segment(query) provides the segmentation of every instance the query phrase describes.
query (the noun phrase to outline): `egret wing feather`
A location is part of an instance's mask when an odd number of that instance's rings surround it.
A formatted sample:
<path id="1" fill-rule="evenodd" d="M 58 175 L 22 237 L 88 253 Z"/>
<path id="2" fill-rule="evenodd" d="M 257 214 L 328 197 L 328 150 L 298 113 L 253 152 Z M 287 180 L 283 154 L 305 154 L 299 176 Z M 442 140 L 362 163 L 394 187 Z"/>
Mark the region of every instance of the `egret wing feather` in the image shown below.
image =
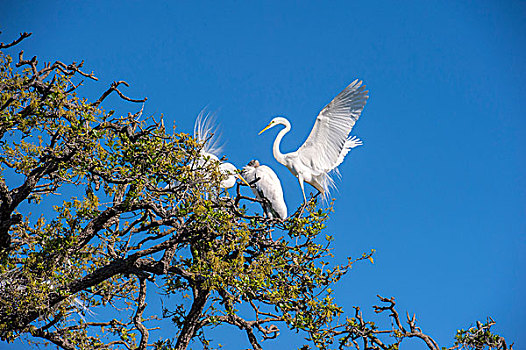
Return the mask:
<path id="1" fill-rule="evenodd" d="M 243 168 L 243 175 L 248 182 L 252 184 L 252 190 L 258 199 L 266 199 L 270 205 L 270 209 L 263 205 L 265 210 L 270 217 L 278 216 L 279 218 L 284 219 L 287 217 L 287 208 L 284 200 L 282 187 L 279 179 L 273 170 L 269 166 L 261 165 L 256 167 L 248 165 Z"/>
<path id="2" fill-rule="evenodd" d="M 355 136 L 352 136 L 347 139 L 336 163 L 334 170 L 337 174 L 338 175 L 340 175 L 338 170 L 337 168 L 343 161 L 345 157 L 351 149 L 356 147 L 362 145 L 363 143 L 360 139 Z"/>
<path id="3" fill-rule="evenodd" d="M 287 208 L 284 201 L 282 188 L 281 183 L 279 179 L 272 169 L 264 165 L 260 165 L 256 170 L 256 177 L 260 178 L 260 184 L 256 183 L 256 186 L 263 196 L 268 199 L 271 205 L 273 210 L 278 214 L 281 219 L 285 219 L 287 216 Z"/>
<path id="4" fill-rule="evenodd" d="M 306 141 L 298 150 L 298 155 L 303 164 L 307 166 L 311 169 L 320 173 L 326 173 L 336 168 L 343 160 L 349 149 L 348 144 L 348 137 L 355 123 L 359 118 L 368 98 L 368 93 L 360 80 L 355 80 L 331 101 L 319 114 L 312 130 Z"/>

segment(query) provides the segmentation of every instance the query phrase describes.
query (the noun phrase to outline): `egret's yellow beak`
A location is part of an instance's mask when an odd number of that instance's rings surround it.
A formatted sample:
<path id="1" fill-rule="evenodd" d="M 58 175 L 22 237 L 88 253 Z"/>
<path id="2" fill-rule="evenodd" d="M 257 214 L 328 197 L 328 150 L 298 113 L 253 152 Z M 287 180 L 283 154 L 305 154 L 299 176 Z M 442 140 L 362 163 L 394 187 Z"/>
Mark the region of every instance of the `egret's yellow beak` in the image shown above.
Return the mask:
<path id="1" fill-rule="evenodd" d="M 260 135 L 265 131 L 268 130 L 271 126 L 271 124 L 268 125 L 262 130 L 257 134 Z"/>
<path id="2" fill-rule="evenodd" d="M 236 174 L 238 178 L 248 186 L 250 187 L 250 185 L 240 174 Z"/>

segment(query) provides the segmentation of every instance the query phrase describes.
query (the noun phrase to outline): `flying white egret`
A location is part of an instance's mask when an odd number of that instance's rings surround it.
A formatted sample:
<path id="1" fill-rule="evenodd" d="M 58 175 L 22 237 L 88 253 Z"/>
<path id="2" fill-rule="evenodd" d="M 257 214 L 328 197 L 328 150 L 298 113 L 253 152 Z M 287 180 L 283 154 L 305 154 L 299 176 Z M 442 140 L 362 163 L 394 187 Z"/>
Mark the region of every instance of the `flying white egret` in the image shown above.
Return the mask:
<path id="1" fill-rule="evenodd" d="M 287 216 L 287 208 L 283 196 L 283 192 L 280 180 L 272 169 L 268 166 L 262 165 L 256 160 L 252 160 L 243 169 L 242 173 L 246 180 L 251 184 L 251 188 L 255 196 L 262 201 L 263 208 L 268 217 L 273 218 L 278 217 L 284 220 Z"/>
<path id="2" fill-rule="evenodd" d="M 218 138 L 213 116 L 202 110 L 196 119 L 194 126 L 194 138 L 202 144 L 202 148 L 200 152 L 200 158 L 197 164 L 200 166 L 204 166 L 210 161 L 214 162 L 219 162 L 219 168 L 224 177 L 219 186 L 226 189 L 233 187 L 238 178 L 248 185 L 247 181 L 237 172 L 237 168 L 233 164 L 226 162 L 221 163 L 218 155 L 223 147 L 219 145 L 219 138 Z"/>
<path id="3" fill-rule="evenodd" d="M 306 201 L 304 182 L 309 183 L 322 193 L 325 199 L 329 197 L 329 187 L 334 187 L 334 182 L 328 172 L 334 171 L 338 174 L 337 166 L 341 164 L 350 149 L 362 145 L 362 141 L 355 137 L 348 137 L 355 123 L 359 118 L 368 98 L 368 92 L 360 80 L 355 80 L 331 101 L 319 114 L 312 130 L 306 141 L 297 151 L 285 154 L 281 153 L 279 148 L 282 137 L 292 129 L 289 121 L 283 117 L 275 117 L 259 134 L 279 124 L 286 126 L 278 134 L 273 145 L 273 154 L 277 161 L 287 167 L 298 180 L 303 193 L 304 201 Z"/>

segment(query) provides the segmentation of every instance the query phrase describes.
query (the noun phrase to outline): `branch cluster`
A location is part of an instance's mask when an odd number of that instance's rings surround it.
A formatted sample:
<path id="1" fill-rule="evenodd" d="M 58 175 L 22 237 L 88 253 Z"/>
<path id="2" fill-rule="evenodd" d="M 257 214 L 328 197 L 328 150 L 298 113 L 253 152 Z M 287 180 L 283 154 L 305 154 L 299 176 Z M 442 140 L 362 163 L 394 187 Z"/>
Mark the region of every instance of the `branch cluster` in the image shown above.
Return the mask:
<path id="1" fill-rule="evenodd" d="M 21 51 L 15 69 L 11 65 L 11 57 L 0 53 L 0 322 L 0 338 L 7 342 L 23 336 L 30 341 L 42 340 L 64 349 L 145 349 L 150 346 L 159 349 L 186 349 L 191 341 L 200 341 L 204 349 L 213 348 L 210 330 L 219 325 L 230 325 L 244 332 L 253 349 L 262 349 L 264 342 L 279 337 L 281 327 L 303 332 L 310 343 L 322 349 L 334 345 L 367 349 L 396 349 L 404 338 L 418 337 L 432 350 L 439 348 L 436 342 L 417 327 L 414 315 L 403 326 L 392 299 L 379 297 L 383 305 L 374 307 L 378 314 L 387 311 L 393 320 L 393 329 L 380 330 L 371 322 L 365 321 L 357 307 L 353 318 L 340 322 L 343 311 L 334 301 L 331 288 L 359 261 L 372 260 L 372 251 L 341 265 L 332 265 L 331 236 L 322 234 L 331 208 L 318 209 L 314 197 L 285 221 L 266 218 L 250 204 L 257 200 L 242 194 L 245 189 L 238 185 L 234 196 L 219 187 L 223 177 L 216 162 L 204 159 L 201 154 L 202 145 L 187 134 L 167 131 L 162 118 L 143 117 L 143 110 L 119 116 L 113 111 L 105 112 L 101 107 L 112 92 L 129 102 L 143 102 L 147 99 L 130 99 L 118 89 L 125 81 L 116 81 L 92 103 L 76 95 L 84 77 L 96 81 L 95 75 L 82 71 L 83 64 L 57 62 L 40 65 L 35 57 L 26 61 Z M 491 323 L 457 334 L 456 348 L 485 345 L 508 350 L 502 338 L 488 334 Z M 146 300 L 153 292 L 173 297 L 161 313 L 173 322 L 174 335 L 171 339 L 152 341 L 161 321 L 160 310 L 149 310 Z M 92 314 L 103 310 L 109 319 L 95 322 Z M 10 44 L 0 44 L 0 49 L 11 47 L 30 35 L 25 33 Z"/>

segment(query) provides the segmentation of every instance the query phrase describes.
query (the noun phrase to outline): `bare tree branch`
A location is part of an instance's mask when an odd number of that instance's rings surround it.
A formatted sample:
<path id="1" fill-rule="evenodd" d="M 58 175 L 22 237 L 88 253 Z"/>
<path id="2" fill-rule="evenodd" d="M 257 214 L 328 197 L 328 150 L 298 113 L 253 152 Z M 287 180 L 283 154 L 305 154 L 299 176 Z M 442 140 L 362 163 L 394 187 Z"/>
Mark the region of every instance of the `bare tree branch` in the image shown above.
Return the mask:
<path id="1" fill-rule="evenodd" d="M 8 48 L 14 46 L 19 43 L 24 39 L 32 35 L 32 33 L 23 32 L 25 33 L 20 33 L 20 37 L 12 42 L 7 44 L 4 44 L 2 41 L 0 44 L 0 49 L 3 49 Z M 1 35 L 1 31 L 0 33 Z"/>
<path id="2" fill-rule="evenodd" d="M 144 102 L 148 99 L 146 97 L 142 99 L 132 99 L 124 95 L 117 87 L 121 84 L 125 85 L 125 86 L 129 87 L 129 85 L 127 82 L 120 80 L 122 81 L 114 81 L 111 85 L 109 89 L 105 91 L 97 101 L 92 104 L 96 108 L 101 102 L 105 100 L 108 95 L 115 91 L 121 98 L 127 101 L 139 103 Z"/>

